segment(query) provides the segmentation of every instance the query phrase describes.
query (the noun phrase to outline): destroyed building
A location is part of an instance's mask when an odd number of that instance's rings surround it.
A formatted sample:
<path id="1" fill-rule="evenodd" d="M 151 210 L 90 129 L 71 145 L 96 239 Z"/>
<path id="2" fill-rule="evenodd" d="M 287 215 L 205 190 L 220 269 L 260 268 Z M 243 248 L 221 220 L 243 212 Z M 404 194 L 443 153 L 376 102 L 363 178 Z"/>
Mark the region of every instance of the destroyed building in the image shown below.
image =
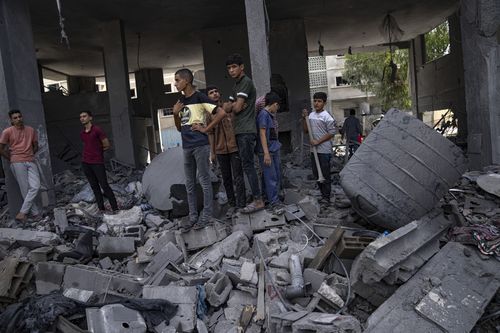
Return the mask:
<path id="1" fill-rule="evenodd" d="M 9 125 L 8 110 L 21 109 L 27 124 L 38 130 L 40 147 L 37 157 L 44 185 L 38 198 L 46 213 L 41 221 L 20 222 L 13 219 L 23 201 L 7 160 L 3 159 L 0 238 L 0 331 L 9 332 L 385 332 L 500 332 L 500 116 L 500 3 L 496 0 L 400 1 L 396 2 L 264 0 L 226 1 L 70 1 L 0 0 L 0 118 L 3 130 Z M 218 170 L 213 170 L 214 220 L 204 228 L 180 231 L 188 213 L 181 147 L 162 149 L 161 115 L 168 115 L 179 96 L 164 83 L 164 74 L 186 66 L 195 71 L 195 81 L 201 90 L 205 84 L 216 84 L 227 97 L 233 83 L 227 76 L 223 60 L 234 51 L 244 56 L 259 97 L 271 89 L 271 76 L 278 74 L 286 85 L 287 107 L 277 115 L 282 146 L 284 215 L 275 215 L 266 209 L 247 215 L 229 210 Z M 319 206 L 320 195 L 307 161 L 308 149 L 299 119 L 303 108 L 310 106 L 312 88 L 309 83 L 308 57 L 386 48 L 389 44 L 408 50 L 412 111 L 388 110 L 346 165 L 332 164 L 332 201 L 327 208 Z M 107 157 L 109 181 L 121 209 L 117 214 L 101 214 L 80 167 L 79 111 L 92 110 L 96 122 L 107 132 L 113 148 Z M 459 120 L 455 144 L 418 120 L 426 111 L 450 108 Z M 425 58 L 425 33 L 444 21 L 449 23 L 450 53 L 429 63 Z M 398 41 L 388 40 L 379 25 L 390 13 L 403 32 Z M 66 91 L 44 89 L 44 80 L 67 81 Z"/>

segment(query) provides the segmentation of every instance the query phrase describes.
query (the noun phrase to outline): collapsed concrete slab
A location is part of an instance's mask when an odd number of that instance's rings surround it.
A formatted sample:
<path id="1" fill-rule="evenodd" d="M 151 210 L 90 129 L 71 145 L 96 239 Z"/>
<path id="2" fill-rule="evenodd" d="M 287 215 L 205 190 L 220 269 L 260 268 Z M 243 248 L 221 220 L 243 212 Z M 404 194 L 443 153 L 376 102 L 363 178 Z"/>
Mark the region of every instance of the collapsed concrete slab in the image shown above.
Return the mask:
<path id="1" fill-rule="evenodd" d="M 90 331 L 94 333 L 100 332 L 111 333 L 129 332 L 134 333 L 145 333 L 147 330 L 147 326 L 145 321 L 141 314 L 138 311 L 130 309 L 120 304 L 111 304 L 98 308 L 87 308 L 86 313 L 87 325 Z"/>
<path id="2" fill-rule="evenodd" d="M 227 234 L 225 225 L 217 222 L 200 229 L 192 229 L 182 234 L 185 243 L 188 250 L 194 250 L 207 247 L 226 238 Z"/>
<path id="3" fill-rule="evenodd" d="M 392 332 L 396 333 L 409 332 L 417 333 L 424 332 L 470 332 L 483 313 L 485 308 L 500 287 L 500 262 L 496 260 L 485 260 L 479 256 L 478 252 L 471 248 L 454 242 L 449 242 L 422 268 L 407 282 L 402 286 L 368 318 L 366 333 Z"/>
<path id="4" fill-rule="evenodd" d="M 250 226 L 251 230 L 255 231 L 259 231 L 268 229 L 274 227 L 281 226 L 286 224 L 285 217 L 284 215 L 276 215 L 266 210 L 261 210 L 251 214 L 246 214 L 238 213 L 233 216 L 233 224 L 236 225 L 242 224 L 245 225 Z"/>
<path id="5" fill-rule="evenodd" d="M 171 285 L 167 286 L 150 286 L 146 285 L 143 290 L 143 298 L 148 299 L 164 299 L 178 306 L 176 315 L 170 320 L 169 327 L 176 328 L 180 325 L 181 329 L 181 332 L 192 332 L 196 326 L 196 307 L 198 296 L 198 292 L 196 287 L 184 287 Z M 175 333 L 178 330 L 174 330 Z"/>
<path id="6" fill-rule="evenodd" d="M 362 216 L 376 225 L 394 230 L 420 218 L 434 208 L 436 204 L 458 180 L 467 167 L 467 161 L 461 149 L 424 123 L 402 111 L 391 109 L 369 135 L 340 173 L 340 182 L 354 209 Z"/>
<path id="7" fill-rule="evenodd" d="M 8 246 L 12 245 L 13 243 L 17 243 L 22 246 L 25 246 L 32 249 L 34 248 L 51 245 L 57 244 L 59 241 L 59 237 L 55 233 L 43 231 L 36 231 L 19 229 L 7 228 L 0 228 L 0 244 Z"/>

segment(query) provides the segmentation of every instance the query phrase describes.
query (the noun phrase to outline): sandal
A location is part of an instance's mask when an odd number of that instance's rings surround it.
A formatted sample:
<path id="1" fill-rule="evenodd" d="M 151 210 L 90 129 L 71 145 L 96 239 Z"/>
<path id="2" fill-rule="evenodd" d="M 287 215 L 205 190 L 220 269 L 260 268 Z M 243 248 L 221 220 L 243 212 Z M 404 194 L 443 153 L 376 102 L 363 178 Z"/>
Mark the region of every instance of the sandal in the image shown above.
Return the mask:
<path id="1" fill-rule="evenodd" d="M 257 207 L 255 203 L 253 202 L 244 207 L 239 211 L 243 214 L 249 214 L 254 213 L 258 211 L 262 210 L 266 207 L 262 206 L 263 207 Z"/>

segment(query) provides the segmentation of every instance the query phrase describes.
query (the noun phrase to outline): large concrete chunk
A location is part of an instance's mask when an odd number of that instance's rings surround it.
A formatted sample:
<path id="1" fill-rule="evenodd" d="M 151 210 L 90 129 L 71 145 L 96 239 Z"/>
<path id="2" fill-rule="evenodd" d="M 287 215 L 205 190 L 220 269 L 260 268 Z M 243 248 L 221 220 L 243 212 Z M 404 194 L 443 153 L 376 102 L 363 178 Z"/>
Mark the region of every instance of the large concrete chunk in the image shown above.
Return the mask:
<path id="1" fill-rule="evenodd" d="M 153 275 L 165 265 L 169 262 L 176 264 L 181 263 L 183 256 L 182 252 L 172 243 L 170 242 L 165 246 L 154 256 L 152 260 L 144 270 L 148 274 Z"/>
<path id="2" fill-rule="evenodd" d="M 135 252 L 135 242 L 134 238 L 130 237 L 110 237 L 104 236 L 99 238 L 99 244 L 97 250 L 100 258 L 108 257 L 112 259 L 121 259 L 127 257 Z"/>
<path id="3" fill-rule="evenodd" d="M 75 265 L 73 266 L 67 266 L 64 277 L 63 286 L 65 289 L 72 288 L 94 291 L 97 293 L 105 293 L 123 296 L 136 296 L 140 294 L 142 290 L 142 285 L 137 277 L 119 273 L 114 271 L 110 271 L 102 270 L 88 266 L 82 265 Z"/>
<path id="4" fill-rule="evenodd" d="M 361 333 L 361 326 L 358 320 L 351 316 L 323 313 L 313 312 L 296 321 L 292 325 L 292 332 L 295 333 Z"/>
<path id="5" fill-rule="evenodd" d="M 147 330 L 146 322 L 139 312 L 128 308 L 120 304 L 108 304 L 99 309 L 97 308 L 87 308 L 86 311 L 87 325 L 91 333 L 120 333 L 124 332 L 137 333 L 145 333 Z"/>
<path id="6" fill-rule="evenodd" d="M 368 318 L 366 333 L 392 332 L 397 333 L 410 332 L 414 333 L 435 332 L 469 332 L 482 315 L 486 307 L 500 286 L 500 262 L 493 260 L 485 260 L 480 257 L 475 249 L 453 242 L 449 242 L 421 269 L 407 282 L 401 287 Z"/>
<path id="7" fill-rule="evenodd" d="M 243 254 L 249 250 L 249 244 L 248 239 L 245 235 L 243 231 L 235 231 L 221 242 L 222 250 L 225 257 L 230 258 L 239 258 Z"/>
<path id="8" fill-rule="evenodd" d="M 390 284 L 397 282 L 405 282 L 433 255 L 439 251 L 439 240 L 453 223 L 441 213 L 436 211 L 417 221 L 411 223 L 396 230 L 385 237 L 381 237 L 370 243 L 354 262 L 351 271 L 351 278 L 354 285 L 359 281 L 369 285 L 380 281 L 383 279 Z"/>
<path id="9" fill-rule="evenodd" d="M 66 270 L 66 265 L 60 263 L 52 262 L 39 262 L 35 267 L 36 286 L 36 290 L 37 294 L 45 295 L 50 293 L 56 290 L 60 290 L 63 282 L 63 278 Z"/>
<path id="10" fill-rule="evenodd" d="M 285 225 L 286 223 L 284 215 L 275 215 L 266 210 L 262 210 L 251 214 L 246 214 L 238 213 L 233 216 L 233 224 L 240 224 L 247 225 L 254 231 L 259 231 L 267 229 L 274 227 Z"/>
<path id="11" fill-rule="evenodd" d="M 29 248 L 35 248 L 55 244 L 59 241 L 59 237 L 55 234 L 50 232 L 40 231 L 25 230 L 21 229 L 5 228 L 0 228 L 0 244 L 10 245 L 16 242 L 21 246 L 25 246 Z"/>
<path id="12" fill-rule="evenodd" d="M 215 223 L 200 229 L 192 229 L 189 231 L 182 234 L 185 243 L 188 250 L 193 250 L 203 248 L 211 245 L 215 243 L 224 239 L 227 235 L 225 225 L 221 223 Z"/>
<path id="13" fill-rule="evenodd" d="M 370 134 L 340 173 L 340 182 L 354 209 L 362 216 L 374 224 L 393 230 L 420 218 L 434 208 L 436 204 L 456 182 L 467 168 L 467 161 L 461 149 L 421 121 L 399 110 L 391 109 Z"/>

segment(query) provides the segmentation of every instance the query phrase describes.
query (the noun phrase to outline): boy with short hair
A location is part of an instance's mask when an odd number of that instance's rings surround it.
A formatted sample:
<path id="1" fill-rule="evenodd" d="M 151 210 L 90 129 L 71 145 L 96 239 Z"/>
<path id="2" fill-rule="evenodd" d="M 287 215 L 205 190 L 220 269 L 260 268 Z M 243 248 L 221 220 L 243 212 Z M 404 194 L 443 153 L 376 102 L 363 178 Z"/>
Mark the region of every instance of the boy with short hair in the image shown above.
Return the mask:
<path id="1" fill-rule="evenodd" d="M 226 114 L 219 124 L 214 127 L 212 133 L 209 134 L 211 149 L 211 158 L 213 162 L 216 157 L 219 164 L 225 189 L 228 199 L 228 203 L 230 207 L 243 208 L 246 204 L 246 195 L 243 171 L 237 145 L 233 127 L 233 114 Z M 206 91 L 209 98 L 218 105 L 222 104 L 220 92 L 216 86 L 207 86 Z M 210 122 L 215 115 L 215 109 L 210 118 Z"/>
<path id="2" fill-rule="evenodd" d="M 304 109 L 302 114 L 303 120 L 303 129 L 305 133 L 308 133 L 306 121 L 306 117 L 308 117 L 311 129 L 313 139 L 310 140 L 311 150 L 312 171 L 315 178 L 318 179 L 318 172 L 313 153 L 313 146 L 316 147 L 319 162 L 322 174 L 325 179 L 323 182 L 317 182 L 322 198 L 319 202 L 323 208 L 328 206 L 330 202 L 331 188 L 330 162 L 333 146 L 331 140 L 335 134 L 336 128 L 335 120 L 331 114 L 325 110 L 325 106 L 327 99 L 326 93 L 322 92 L 318 92 L 313 95 L 313 105 L 314 111 L 309 114 L 308 110 Z"/>
<path id="3" fill-rule="evenodd" d="M 217 125 L 225 115 L 224 110 L 216 105 L 205 95 L 194 88 L 193 83 L 193 74 L 188 68 L 179 69 L 175 74 L 175 87 L 183 94 L 174 106 L 173 111 L 174 121 L 177 128 L 181 133 L 182 143 L 184 154 L 184 165 L 186 180 L 186 187 L 189 210 L 189 226 L 184 226 L 184 230 L 192 227 L 199 228 L 206 226 L 210 221 L 212 217 L 212 207 L 213 195 L 209 169 L 210 150 L 207 132 Z M 198 215 L 196 197 L 196 179 L 197 171 L 203 192 L 203 209 L 198 219 Z M 207 114 L 209 114 L 215 109 L 217 109 L 216 113 L 212 122 L 207 127 Z"/>
<path id="4" fill-rule="evenodd" d="M 274 214 L 280 215 L 285 212 L 278 196 L 281 180 L 281 171 L 280 152 L 281 144 L 278 140 L 278 130 L 275 124 L 274 117 L 280 106 L 280 98 L 276 93 L 270 92 L 265 95 L 265 107 L 259 113 L 257 120 L 257 127 L 259 131 L 257 151 L 262 172 L 263 190 L 272 209 Z"/>
<path id="5" fill-rule="evenodd" d="M 223 107 L 225 112 L 229 113 L 234 112 L 234 131 L 242 164 L 243 169 L 247 177 L 253 197 L 253 201 L 240 211 L 243 213 L 248 214 L 264 208 L 264 203 L 261 197 L 258 178 L 254 163 L 254 152 L 256 144 L 257 134 L 255 123 L 255 113 L 256 91 L 255 87 L 251 79 L 245 75 L 244 69 L 243 58 L 238 54 L 232 54 L 226 61 L 226 67 L 230 76 L 235 80 L 235 84 L 233 88 L 233 94 L 230 98 L 232 102 L 226 102 Z"/>

